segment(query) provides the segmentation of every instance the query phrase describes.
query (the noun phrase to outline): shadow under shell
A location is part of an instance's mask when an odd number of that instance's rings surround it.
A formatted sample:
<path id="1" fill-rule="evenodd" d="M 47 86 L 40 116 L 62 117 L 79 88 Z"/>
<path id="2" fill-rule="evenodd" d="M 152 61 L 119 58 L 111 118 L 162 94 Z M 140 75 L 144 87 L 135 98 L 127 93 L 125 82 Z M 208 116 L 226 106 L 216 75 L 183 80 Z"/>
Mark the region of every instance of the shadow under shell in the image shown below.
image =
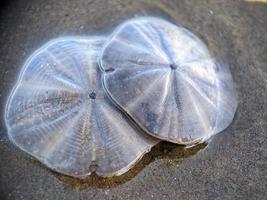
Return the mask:
<path id="1" fill-rule="evenodd" d="M 142 17 L 127 21 L 117 28 L 103 49 L 100 61 L 101 68 L 104 73 L 103 80 L 104 86 L 109 95 L 116 103 L 123 110 L 144 130 L 151 135 L 161 139 L 176 143 L 190 145 L 207 140 L 208 138 L 224 129 L 232 122 L 237 106 L 237 99 L 230 72 L 227 66 L 217 64 L 210 54 L 207 48 L 197 37 L 187 30 L 159 18 L 149 17 Z"/>
<path id="2" fill-rule="evenodd" d="M 71 37 L 69 38 L 60 38 L 53 40 L 35 52 L 28 60 L 25 65 L 17 83 L 10 96 L 6 108 L 5 119 L 10 140 L 20 148 L 33 156 L 50 168 L 58 172 L 68 175 L 80 178 L 84 178 L 94 172 L 101 176 L 107 177 L 116 175 L 120 175 L 128 170 L 147 152 L 159 141 L 137 131 L 117 108 L 110 102 L 102 88 L 101 79 L 101 72 L 98 67 L 97 63 L 99 52 L 105 42 L 105 38 L 98 37 L 86 38 Z"/>

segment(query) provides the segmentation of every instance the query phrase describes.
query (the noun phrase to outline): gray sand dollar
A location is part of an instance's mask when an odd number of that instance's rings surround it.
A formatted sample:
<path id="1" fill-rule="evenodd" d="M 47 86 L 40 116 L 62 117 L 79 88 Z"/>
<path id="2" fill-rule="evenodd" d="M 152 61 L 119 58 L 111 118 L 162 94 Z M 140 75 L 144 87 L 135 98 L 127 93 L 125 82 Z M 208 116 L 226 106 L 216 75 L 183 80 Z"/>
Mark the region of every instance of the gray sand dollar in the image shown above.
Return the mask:
<path id="1" fill-rule="evenodd" d="M 217 63 L 212 57 L 203 42 L 189 31 L 182 27 L 178 26 L 159 18 L 149 17 L 142 17 L 127 21 L 116 29 L 103 49 L 100 61 L 101 68 L 104 73 L 103 82 L 105 89 L 109 95 L 119 107 L 130 116 L 142 128 L 151 135 L 161 139 L 181 144 L 186 144 L 190 145 L 207 140 L 208 138 L 224 129 L 232 122 L 237 106 L 237 101 L 234 86 L 230 72 L 227 66 Z"/>
<path id="2" fill-rule="evenodd" d="M 36 51 L 27 61 L 17 83 L 10 96 L 6 106 L 5 119 L 8 130 L 8 137 L 20 148 L 33 156 L 50 168 L 58 172 L 75 177 L 83 178 L 93 172 L 105 177 L 122 174 L 131 168 L 158 140 L 152 138 L 137 131 L 124 116 L 110 101 L 103 90 L 101 82 L 101 73 L 97 64 L 99 52 L 105 42 L 105 38 L 99 37 L 86 38 L 80 37 L 68 37 L 53 40 Z"/>

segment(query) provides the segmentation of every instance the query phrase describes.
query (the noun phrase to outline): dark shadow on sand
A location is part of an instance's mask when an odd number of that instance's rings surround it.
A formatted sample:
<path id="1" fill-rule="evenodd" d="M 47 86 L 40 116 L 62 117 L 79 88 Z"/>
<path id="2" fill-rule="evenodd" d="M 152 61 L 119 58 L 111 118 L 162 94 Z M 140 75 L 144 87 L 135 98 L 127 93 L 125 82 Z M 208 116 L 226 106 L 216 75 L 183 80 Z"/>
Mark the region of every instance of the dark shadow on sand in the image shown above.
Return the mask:
<path id="1" fill-rule="evenodd" d="M 158 144 L 152 148 L 152 149 L 149 153 L 145 154 L 143 158 L 131 169 L 123 175 L 109 178 L 104 178 L 93 174 L 83 179 L 74 178 L 69 176 L 59 174 L 59 173 L 52 171 L 47 168 L 38 161 L 29 159 L 29 161 L 51 174 L 68 187 L 75 188 L 75 189 L 84 190 L 90 187 L 101 188 L 111 188 L 125 183 L 129 181 L 136 176 L 147 166 L 154 161 L 160 159 L 166 159 L 173 160 L 178 163 L 184 158 L 190 157 L 194 155 L 206 147 L 207 147 L 207 143 L 202 143 L 190 148 L 186 148 L 182 145 L 173 144 L 168 142 L 163 142 L 163 141 Z"/>

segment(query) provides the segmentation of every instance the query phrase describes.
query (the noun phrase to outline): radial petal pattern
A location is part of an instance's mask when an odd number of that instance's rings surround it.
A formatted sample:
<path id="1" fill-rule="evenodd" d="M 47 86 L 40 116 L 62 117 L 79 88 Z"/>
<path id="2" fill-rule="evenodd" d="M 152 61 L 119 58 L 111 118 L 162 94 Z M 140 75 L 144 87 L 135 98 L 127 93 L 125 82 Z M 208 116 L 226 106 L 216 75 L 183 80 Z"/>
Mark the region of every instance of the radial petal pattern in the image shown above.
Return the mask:
<path id="1" fill-rule="evenodd" d="M 76 177 L 82 178 L 90 174 L 95 171 L 99 176 L 108 176 L 119 175 L 130 169 L 137 160 L 154 145 L 159 141 L 157 140 L 138 132 L 121 113 L 110 101 L 103 90 L 101 82 L 101 73 L 97 64 L 99 52 L 105 42 L 105 38 L 80 38 L 72 37 L 53 40 L 34 53 L 27 61 L 20 76 L 16 86 L 13 90 L 6 107 L 5 119 L 7 125 L 9 138 L 19 147 L 39 160 L 52 169 L 61 173 Z"/>
<path id="2" fill-rule="evenodd" d="M 103 49 L 100 61 L 101 68 L 104 73 L 103 81 L 105 89 L 111 98 L 127 113 L 136 121 L 138 125 L 148 133 L 158 138 L 181 144 L 192 144 L 206 140 L 212 135 L 224 129 L 231 123 L 237 106 L 237 102 L 232 80 L 231 75 L 226 66 L 217 64 L 210 55 L 206 47 L 197 37 L 187 30 L 177 26 L 159 18 L 143 17 L 127 21 L 118 28 L 107 43 Z"/>

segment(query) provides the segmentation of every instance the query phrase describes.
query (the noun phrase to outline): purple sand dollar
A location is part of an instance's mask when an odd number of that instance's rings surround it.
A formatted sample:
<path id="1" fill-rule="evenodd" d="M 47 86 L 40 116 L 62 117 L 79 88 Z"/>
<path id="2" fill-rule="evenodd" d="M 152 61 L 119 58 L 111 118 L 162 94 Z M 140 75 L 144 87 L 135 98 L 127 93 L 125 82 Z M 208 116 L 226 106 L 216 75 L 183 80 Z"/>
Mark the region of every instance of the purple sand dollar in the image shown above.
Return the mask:
<path id="1" fill-rule="evenodd" d="M 53 170 L 74 177 L 83 178 L 94 172 L 99 175 L 106 177 L 120 175 L 128 170 L 147 152 L 159 141 L 136 130 L 125 117 L 110 101 L 103 90 L 101 80 L 101 72 L 97 63 L 100 50 L 107 39 L 100 37 L 71 37 L 69 38 L 61 38 L 53 40 L 35 52 L 27 61 L 17 83 L 10 96 L 6 106 L 5 119 L 10 140 L 20 148 L 40 161 Z"/>
<path id="2" fill-rule="evenodd" d="M 189 31 L 182 27 L 178 26 L 159 18 L 149 17 L 142 17 L 127 21 L 117 28 L 111 36 L 104 47 L 100 59 L 100 65 L 103 72 L 103 83 L 106 91 L 116 104 L 125 112 L 145 131 L 149 134 L 157 138 L 180 144 L 191 145 L 205 141 L 213 135 L 223 130 L 232 122 L 237 106 L 237 98 L 230 71 L 226 65 L 220 65 L 213 59 L 204 43 Z"/>

